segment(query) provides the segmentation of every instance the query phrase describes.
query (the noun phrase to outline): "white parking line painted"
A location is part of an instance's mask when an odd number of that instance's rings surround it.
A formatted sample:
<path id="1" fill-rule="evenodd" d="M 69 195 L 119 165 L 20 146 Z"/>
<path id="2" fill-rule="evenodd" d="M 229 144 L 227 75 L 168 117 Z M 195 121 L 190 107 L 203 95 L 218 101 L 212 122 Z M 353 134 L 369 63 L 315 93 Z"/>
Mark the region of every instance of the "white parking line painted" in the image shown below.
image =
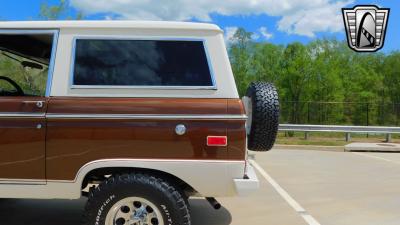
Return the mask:
<path id="1" fill-rule="evenodd" d="M 322 225 L 312 216 L 295 200 L 271 177 L 260 165 L 253 160 L 249 160 L 252 166 L 257 169 L 262 176 L 269 182 L 284 200 L 308 223 L 308 225 Z"/>
<path id="2" fill-rule="evenodd" d="M 372 155 L 365 153 L 355 152 L 351 152 L 354 154 L 370 158 L 381 160 L 397 164 L 400 164 L 400 162 L 391 160 L 385 158 Z"/>

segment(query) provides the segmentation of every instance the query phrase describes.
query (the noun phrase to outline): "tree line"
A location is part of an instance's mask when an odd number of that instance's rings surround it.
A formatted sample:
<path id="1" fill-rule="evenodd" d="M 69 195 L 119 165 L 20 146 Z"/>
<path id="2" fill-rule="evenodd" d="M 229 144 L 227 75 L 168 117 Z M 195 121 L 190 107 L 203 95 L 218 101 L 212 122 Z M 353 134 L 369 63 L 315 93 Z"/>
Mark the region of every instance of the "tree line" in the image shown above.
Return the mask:
<path id="1" fill-rule="evenodd" d="M 295 42 L 285 46 L 264 42 L 254 42 L 251 37 L 252 33 L 240 27 L 230 41 L 228 47 L 230 59 L 240 95 L 244 96 L 250 81 L 265 81 L 274 83 L 278 89 L 280 97 L 282 111 L 281 116 L 281 122 L 288 123 L 314 123 L 337 124 L 373 125 L 397 125 L 400 114 L 400 51 L 395 51 L 388 53 L 357 53 L 351 50 L 345 41 L 339 41 L 335 39 L 318 39 L 306 44 Z"/>

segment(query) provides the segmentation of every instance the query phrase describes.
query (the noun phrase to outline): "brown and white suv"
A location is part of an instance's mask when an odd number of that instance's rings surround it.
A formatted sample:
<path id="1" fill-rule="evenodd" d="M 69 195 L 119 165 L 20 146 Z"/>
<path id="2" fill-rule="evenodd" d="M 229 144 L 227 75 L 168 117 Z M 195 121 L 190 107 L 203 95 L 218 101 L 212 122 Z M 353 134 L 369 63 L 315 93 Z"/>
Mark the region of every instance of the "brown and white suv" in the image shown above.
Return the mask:
<path id="1" fill-rule="evenodd" d="M 0 198 L 76 199 L 88 195 L 84 225 L 189 225 L 190 221 L 188 198 L 194 196 L 206 197 L 216 208 L 216 197 L 243 194 L 258 188 L 258 180 L 252 167 L 246 162 L 247 148 L 258 151 L 268 151 L 274 143 L 277 130 L 279 108 L 276 90 L 271 84 L 257 82 L 251 84 L 243 101 L 239 98 L 226 50 L 222 31 L 215 25 L 190 23 L 160 22 L 102 21 L 64 22 L 0 22 Z"/>

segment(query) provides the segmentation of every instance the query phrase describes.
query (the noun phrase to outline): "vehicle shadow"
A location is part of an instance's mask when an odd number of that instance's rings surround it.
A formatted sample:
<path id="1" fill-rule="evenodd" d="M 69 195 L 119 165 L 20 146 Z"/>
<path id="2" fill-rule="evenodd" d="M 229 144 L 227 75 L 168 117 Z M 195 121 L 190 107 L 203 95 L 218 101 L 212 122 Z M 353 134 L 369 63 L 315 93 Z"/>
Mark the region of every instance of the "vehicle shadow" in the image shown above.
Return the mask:
<path id="1" fill-rule="evenodd" d="M 29 200 L 7 199 L 0 199 L 0 224 L 3 225 L 56 225 L 79 225 L 82 220 L 82 213 L 87 199 L 83 198 L 78 200 Z M 206 200 L 202 199 L 190 199 L 192 219 L 192 225 L 229 225 L 231 222 L 231 214 L 224 208 L 215 211 Z"/>
<path id="2" fill-rule="evenodd" d="M 216 210 L 204 199 L 191 199 L 189 203 L 190 204 L 192 221 L 192 225 L 227 225 L 231 224 L 232 220 L 231 214 L 230 213 L 226 208 L 222 207 L 220 209 Z"/>
<path id="3" fill-rule="evenodd" d="M 79 225 L 82 220 L 82 214 L 86 200 L 83 198 L 79 200 L 34 200 L 4 199 L 0 199 L 0 224 L 5 225 L 57 225 Z"/>

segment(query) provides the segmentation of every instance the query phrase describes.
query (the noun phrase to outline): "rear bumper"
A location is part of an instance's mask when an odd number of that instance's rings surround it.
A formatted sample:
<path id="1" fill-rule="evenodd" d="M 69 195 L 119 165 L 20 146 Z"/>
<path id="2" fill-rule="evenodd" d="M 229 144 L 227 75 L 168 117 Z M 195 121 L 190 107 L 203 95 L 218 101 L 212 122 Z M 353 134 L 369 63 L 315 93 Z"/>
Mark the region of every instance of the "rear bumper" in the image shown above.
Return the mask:
<path id="1" fill-rule="evenodd" d="M 258 189 L 259 189 L 259 181 L 255 172 L 254 168 L 249 164 L 247 166 L 247 178 L 239 179 L 234 179 L 235 186 L 237 194 L 237 195 L 242 196 L 246 196 L 255 191 Z"/>

